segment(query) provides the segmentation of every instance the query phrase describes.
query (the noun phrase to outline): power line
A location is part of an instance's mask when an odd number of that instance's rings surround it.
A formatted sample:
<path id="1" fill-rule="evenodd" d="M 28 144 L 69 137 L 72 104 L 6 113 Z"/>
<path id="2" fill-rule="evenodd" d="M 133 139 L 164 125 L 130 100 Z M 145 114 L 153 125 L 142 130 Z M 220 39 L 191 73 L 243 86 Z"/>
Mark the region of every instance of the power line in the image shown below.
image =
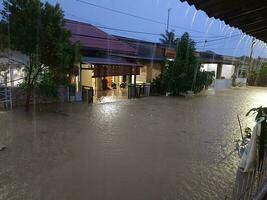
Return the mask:
<path id="1" fill-rule="evenodd" d="M 112 36 L 108 35 L 108 37 L 95 36 L 82 34 L 74 33 L 71 34 L 74 36 L 78 36 L 90 38 L 105 40 L 114 41 L 121 41 L 120 38 L 115 37 L 117 36 Z M 126 41 L 130 43 L 138 44 L 143 42 L 144 41 L 137 42 L 139 41 L 134 41 L 131 39 L 124 38 L 122 41 Z M 150 43 L 159 44 L 163 46 L 168 46 L 170 45 L 160 44 L 162 43 L 151 42 L 147 42 Z M 196 44 L 201 43 L 203 42 L 201 41 L 199 42 L 195 42 Z"/>
<path id="2" fill-rule="evenodd" d="M 122 40 L 119 39 L 121 38 L 116 38 L 116 36 L 113 36 L 115 38 L 109 37 L 108 38 L 106 37 L 91 36 L 80 34 L 73 34 L 73 35 L 85 37 L 98 39 L 113 40 L 118 42 L 119 41 L 120 41 L 136 45 L 140 45 L 138 44 L 143 42 L 142 41 L 138 42 L 139 41 L 133 41 L 129 39 L 125 38 Z M 206 47 L 209 48 L 211 50 L 217 51 L 224 50 L 228 50 L 245 49 L 249 49 L 247 48 L 241 48 L 243 47 L 235 48 L 236 47 L 228 48 L 215 48 L 215 49 L 212 47 Z M 154 43 L 154 44 L 158 44 L 163 47 L 168 45 L 158 43 Z M 116 44 L 116 46 L 124 46 L 124 44 Z M 196 49 L 202 48 L 200 47 L 196 47 Z"/>
<path id="3" fill-rule="evenodd" d="M 125 32 L 138 34 L 151 35 L 157 36 L 161 36 L 161 34 L 159 33 L 146 32 L 140 31 L 130 30 L 126 29 L 122 29 L 110 27 L 99 25 L 94 25 L 95 27 L 109 30 L 113 30 L 121 32 Z M 217 41 L 224 40 L 228 38 L 230 38 L 230 36 L 228 37 L 220 38 L 206 41 L 206 40 L 194 42 L 197 44 L 198 43 L 205 43 Z M 73 16 L 81 19 L 87 22 L 87 23 L 91 23 L 89 22 L 88 21 L 88 20 L 72 14 L 73 13 L 65 12 Z M 240 34 L 236 34 L 236 35 L 231 36 L 231 38 L 238 36 L 240 36 Z"/>
<path id="4" fill-rule="evenodd" d="M 109 30 L 113 30 L 121 32 L 137 33 L 139 34 L 152 35 L 160 36 L 162 34 L 160 33 L 155 33 L 147 32 L 139 31 L 124 29 L 122 29 L 111 27 L 100 25 L 94 25 L 96 24 L 92 25 L 95 26 L 95 27 Z M 65 11 L 68 14 L 79 19 L 86 21 L 86 22 L 91 24 L 91 22 L 90 22 L 86 19 L 73 14 L 69 12 Z M 198 36 L 189 36 L 192 37 L 196 37 Z M 199 37 L 203 37 L 204 39 L 204 36 L 199 36 Z M 178 37 L 177 34 L 176 36 Z"/>
<path id="5" fill-rule="evenodd" d="M 209 42 L 209 44 L 205 46 L 207 47 L 220 45 L 223 46 L 225 46 L 225 44 L 223 45 L 222 44 L 221 42 L 220 44 L 221 40 L 211 40 L 211 41 L 207 41 L 207 44 Z M 240 38 L 235 38 L 231 40 L 232 41 L 230 42 L 235 41 Z"/>
<path id="6" fill-rule="evenodd" d="M 242 47 L 236 48 L 235 47 L 223 48 L 210 47 L 206 47 L 212 50 L 229 50 L 242 49 L 249 49 L 248 47 L 244 47 L 246 48 Z M 201 48 L 201 47 L 200 46 L 200 48 Z"/>
<path id="7" fill-rule="evenodd" d="M 78 2 L 85 4 L 102 9 L 112 12 L 128 16 L 139 19 L 155 23 L 166 26 L 167 24 L 167 23 L 159 21 L 153 19 L 140 16 L 130 13 L 125 12 L 123 11 L 110 8 L 95 4 L 87 1 L 81 0 L 75 0 Z M 191 32 L 206 33 L 204 32 L 193 29 L 180 26 L 170 24 L 171 27 L 173 27 L 184 30 L 193 31 Z M 219 35 L 211 34 L 218 37 L 224 37 L 220 35 Z"/>

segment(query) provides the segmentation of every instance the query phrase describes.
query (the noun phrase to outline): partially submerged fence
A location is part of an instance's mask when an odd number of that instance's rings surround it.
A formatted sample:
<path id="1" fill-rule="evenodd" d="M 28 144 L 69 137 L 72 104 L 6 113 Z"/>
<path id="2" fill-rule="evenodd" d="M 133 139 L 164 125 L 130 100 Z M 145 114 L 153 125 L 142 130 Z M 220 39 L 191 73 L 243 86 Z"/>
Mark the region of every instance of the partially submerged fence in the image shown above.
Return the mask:
<path id="1" fill-rule="evenodd" d="M 257 199 L 264 199 L 267 191 L 267 129 L 267 108 L 260 107 L 258 108 L 253 108 L 248 112 L 246 116 L 247 116 L 252 112 L 256 114 L 255 123 L 256 121 L 253 131 L 248 131 L 245 137 L 242 133 L 242 128 L 241 130 L 242 142 L 241 147 L 239 152 L 241 159 L 237 172 L 236 179 L 233 192 L 233 199 L 240 199 L 244 200 Z"/>
<path id="2" fill-rule="evenodd" d="M 3 85 L 0 85 L 0 107 L 4 108 L 5 109 L 12 109 L 12 89 L 13 88 L 9 87 Z"/>
<path id="3" fill-rule="evenodd" d="M 244 200 L 258 199 L 256 200 L 264 199 L 265 196 L 267 191 L 267 155 L 266 153 L 264 157 L 262 169 L 260 171 L 257 167 L 252 170 L 253 171 L 247 172 L 243 172 L 239 169 L 238 169 L 236 177 L 236 181 L 234 186 L 233 195 L 233 199 Z"/>

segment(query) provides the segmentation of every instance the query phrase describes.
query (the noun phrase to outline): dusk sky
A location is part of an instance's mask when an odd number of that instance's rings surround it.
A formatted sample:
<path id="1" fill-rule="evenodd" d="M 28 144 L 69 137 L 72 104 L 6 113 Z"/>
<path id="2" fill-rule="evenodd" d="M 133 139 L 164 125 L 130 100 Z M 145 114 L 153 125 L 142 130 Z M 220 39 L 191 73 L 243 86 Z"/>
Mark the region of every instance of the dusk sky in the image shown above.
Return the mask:
<path id="1" fill-rule="evenodd" d="M 169 30 L 174 30 L 176 35 L 179 36 L 186 31 L 190 33 L 191 36 L 197 44 L 197 50 L 202 51 L 210 50 L 220 54 L 237 56 L 244 55 L 249 55 L 252 38 L 242 33 L 242 32 L 227 25 L 224 22 L 210 18 L 202 11 L 196 11 L 195 6 L 190 6 L 186 3 L 182 3 L 178 0 L 137 0 L 133 1 L 127 0 L 49 0 L 50 3 L 54 4 L 58 1 L 65 12 L 66 18 L 72 19 L 89 23 L 101 27 L 101 29 L 108 33 L 150 41 L 157 42 L 159 41 L 159 34 L 165 32 L 166 28 L 168 9 L 171 8 L 170 19 L 170 26 Z M 267 57 L 267 50 L 266 45 L 258 41 L 254 51 L 254 57 Z M 109 10 L 110 9 L 136 16 L 135 17 Z M 132 33 L 131 31 L 144 32 L 142 33 Z M 112 30 L 113 29 L 122 29 L 122 31 Z M 204 45 L 205 38 L 207 42 L 204 48 Z M 101 6 L 108 9 L 101 8 Z M 105 27 L 110 29 L 103 29 Z"/>

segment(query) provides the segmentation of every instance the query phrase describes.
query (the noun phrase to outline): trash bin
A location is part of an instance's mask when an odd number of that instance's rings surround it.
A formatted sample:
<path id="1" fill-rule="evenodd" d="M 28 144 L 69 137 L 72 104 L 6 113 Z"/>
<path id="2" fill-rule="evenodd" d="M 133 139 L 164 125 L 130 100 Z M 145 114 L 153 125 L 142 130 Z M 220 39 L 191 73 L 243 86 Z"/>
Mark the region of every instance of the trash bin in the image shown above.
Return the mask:
<path id="1" fill-rule="evenodd" d="M 135 98 L 135 88 L 133 84 L 129 84 L 128 87 L 128 99 Z"/>
<path id="2" fill-rule="evenodd" d="M 140 85 L 136 85 L 136 93 L 135 97 L 138 98 L 140 98 L 141 94 L 141 86 Z"/>
<path id="3" fill-rule="evenodd" d="M 144 96 L 148 97 L 149 95 L 150 97 L 150 85 L 145 85 L 144 88 Z"/>
<path id="4" fill-rule="evenodd" d="M 140 86 L 140 96 L 144 96 L 145 94 L 145 84 L 144 83 L 138 86 Z"/>

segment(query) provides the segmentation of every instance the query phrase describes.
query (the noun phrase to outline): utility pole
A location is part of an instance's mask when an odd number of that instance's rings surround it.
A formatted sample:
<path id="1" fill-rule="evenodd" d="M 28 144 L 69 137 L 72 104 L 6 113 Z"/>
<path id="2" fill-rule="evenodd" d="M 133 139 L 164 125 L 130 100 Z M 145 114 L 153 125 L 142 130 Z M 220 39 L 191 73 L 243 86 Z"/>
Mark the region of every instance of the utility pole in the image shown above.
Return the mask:
<path id="1" fill-rule="evenodd" d="M 207 40 L 204 41 L 203 52 L 204 52 L 206 46 Z"/>
<path id="2" fill-rule="evenodd" d="M 169 24 L 170 16 L 171 8 L 169 8 L 168 11 L 167 26 L 167 29 L 166 29 L 168 33 L 169 29 Z"/>
<path id="3" fill-rule="evenodd" d="M 254 46 L 256 42 L 256 39 L 254 38 L 253 37 L 252 42 L 250 49 L 249 64 L 247 72 L 247 77 L 249 82 L 250 80 L 249 81 L 250 78 L 250 74 L 252 70 L 253 60 L 253 58 L 252 60 Z"/>

